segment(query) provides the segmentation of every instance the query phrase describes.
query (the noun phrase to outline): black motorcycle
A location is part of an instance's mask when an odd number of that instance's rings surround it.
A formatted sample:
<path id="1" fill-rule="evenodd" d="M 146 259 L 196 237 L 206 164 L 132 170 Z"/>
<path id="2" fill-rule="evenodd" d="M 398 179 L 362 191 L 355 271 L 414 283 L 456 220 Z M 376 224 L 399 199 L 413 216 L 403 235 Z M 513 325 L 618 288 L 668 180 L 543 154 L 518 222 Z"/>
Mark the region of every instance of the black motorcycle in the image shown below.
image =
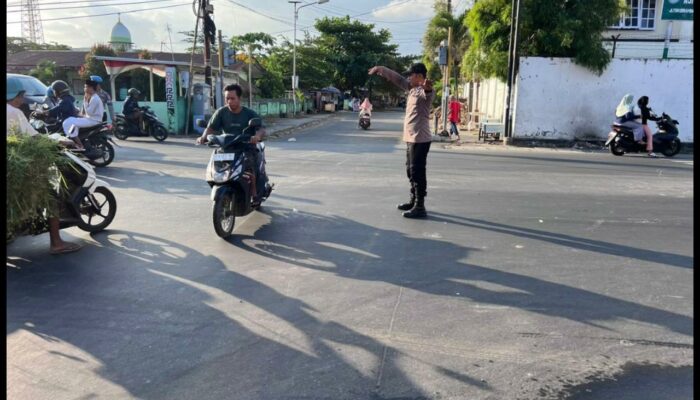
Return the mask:
<path id="1" fill-rule="evenodd" d="M 84 152 L 76 153 L 96 167 L 106 167 L 114 161 L 115 153 L 112 137 L 112 128 L 109 124 L 102 122 L 92 127 L 84 128 L 80 128 L 78 135 L 85 148 Z M 63 131 L 62 122 L 58 120 L 49 118 L 44 114 L 38 114 L 34 111 L 30 115 L 30 123 L 39 133 L 50 134 L 56 133 L 66 135 Z"/>
<path id="2" fill-rule="evenodd" d="M 362 129 L 366 130 L 369 129 L 370 125 L 371 125 L 370 118 L 370 114 L 366 112 L 361 112 L 359 118 L 359 125 Z"/>
<path id="3" fill-rule="evenodd" d="M 60 229 L 76 226 L 82 230 L 92 233 L 100 232 L 110 225 L 116 215 L 117 207 L 116 200 L 107 183 L 97 178 L 94 170 L 89 164 L 84 162 L 70 151 L 64 149 L 63 154 L 72 160 L 71 164 L 61 170 L 69 191 L 60 196 L 61 202 L 59 220 Z M 41 234 L 49 231 L 48 219 L 44 217 L 39 217 L 34 220 L 25 222 L 16 236 Z"/>
<path id="4" fill-rule="evenodd" d="M 126 140 L 129 136 L 142 137 L 151 136 L 158 141 L 164 141 L 168 136 L 168 132 L 163 123 L 159 121 L 156 115 L 150 107 L 146 106 L 139 107 L 143 112 L 143 120 L 145 127 L 143 131 L 136 123 L 129 120 L 122 114 L 116 114 L 114 121 L 114 135 L 121 140 Z"/>
<path id="5" fill-rule="evenodd" d="M 257 151 L 261 153 L 260 159 L 262 164 L 259 169 L 265 174 L 264 143 L 253 145 L 249 143 L 251 135 L 245 133 L 250 130 L 254 131 L 263 124 L 260 118 L 252 118 L 242 135 L 225 134 L 207 136 L 208 146 L 216 148 L 212 153 L 206 172 L 206 179 L 212 190 L 210 199 L 214 202 L 212 213 L 214 228 L 218 236 L 225 238 L 231 235 L 235 224 L 235 216 L 244 216 L 259 208 L 262 202 L 268 198 L 274 186 L 268 185 L 262 198 L 255 202 L 256 188 L 256 171 L 255 158 L 252 152 Z M 201 127 L 207 126 L 203 120 L 198 120 L 197 125 Z"/>
<path id="6" fill-rule="evenodd" d="M 679 121 L 672 119 L 667 113 L 662 113 L 661 118 L 656 122 L 657 126 L 657 132 L 653 134 L 652 138 L 653 142 L 653 151 L 661 153 L 667 157 L 672 157 L 680 152 L 682 144 L 678 137 L 679 131 L 677 127 Z M 612 129 L 604 146 L 609 146 L 610 150 L 613 155 L 620 156 L 626 153 L 636 153 L 647 152 L 646 147 L 646 134 L 640 143 L 634 140 L 634 134 L 632 129 L 618 124 L 612 124 Z"/>

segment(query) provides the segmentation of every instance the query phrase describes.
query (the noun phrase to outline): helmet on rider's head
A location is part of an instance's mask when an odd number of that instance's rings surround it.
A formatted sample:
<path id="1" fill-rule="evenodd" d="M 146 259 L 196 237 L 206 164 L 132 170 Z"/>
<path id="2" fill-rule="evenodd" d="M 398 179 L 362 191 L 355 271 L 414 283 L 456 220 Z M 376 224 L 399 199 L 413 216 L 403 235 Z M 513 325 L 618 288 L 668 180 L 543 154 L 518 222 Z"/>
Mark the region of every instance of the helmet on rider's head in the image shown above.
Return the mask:
<path id="1" fill-rule="evenodd" d="M 7 89 L 6 87 L 7 94 L 7 101 L 13 100 L 15 98 L 19 95 L 25 92 L 25 90 L 18 79 L 7 79 Z"/>
<path id="2" fill-rule="evenodd" d="M 46 91 L 46 97 L 47 97 L 51 98 L 56 97 L 54 92 L 52 88 L 50 87 L 48 87 Z"/>
<path id="3" fill-rule="evenodd" d="M 60 97 L 67 94 L 70 94 L 70 89 L 67 83 L 61 80 L 55 80 L 50 86 L 56 95 L 56 96 Z"/>
<path id="4" fill-rule="evenodd" d="M 93 75 L 89 77 L 89 81 L 90 80 L 99 84 L 100 84 L 104 81 L 103 80 L 100 76 L 94 75 Z"/>
<path id="5" fill-rule="evenodd" d="M 637 104 L 640 106 L 644 106 L 648 105 L 649 100 L 648 96 L 642 96 L 638 99 Z"/>
<path id="6" fill-rule="evenodd" d="M 134 88 L 130 88 L 127 93 L 130 96 L 138 96 L 140 95 L 140 91 L 138 89 Z"/>

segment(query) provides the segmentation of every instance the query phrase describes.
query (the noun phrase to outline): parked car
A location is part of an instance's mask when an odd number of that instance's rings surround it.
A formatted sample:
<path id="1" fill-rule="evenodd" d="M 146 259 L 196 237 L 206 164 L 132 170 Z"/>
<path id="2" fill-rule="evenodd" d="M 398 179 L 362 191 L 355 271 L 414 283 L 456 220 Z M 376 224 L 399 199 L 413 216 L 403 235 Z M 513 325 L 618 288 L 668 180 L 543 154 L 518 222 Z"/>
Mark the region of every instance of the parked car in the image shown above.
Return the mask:
<path id="1" fill-rule="evenodd" d="M 6 77 L 8 84 L 12 80 L 18 80 L 25 91 L 24 100 L 25 98 L 25 103 L 20 108 L 28 119 L 31 112 L 30 105 L 36 103 L 39 105 L 43 104 L 47 89 L 47 86 L 42 83 L 41 81 L 34 77 L 26 75 L 7 73 Z"/>

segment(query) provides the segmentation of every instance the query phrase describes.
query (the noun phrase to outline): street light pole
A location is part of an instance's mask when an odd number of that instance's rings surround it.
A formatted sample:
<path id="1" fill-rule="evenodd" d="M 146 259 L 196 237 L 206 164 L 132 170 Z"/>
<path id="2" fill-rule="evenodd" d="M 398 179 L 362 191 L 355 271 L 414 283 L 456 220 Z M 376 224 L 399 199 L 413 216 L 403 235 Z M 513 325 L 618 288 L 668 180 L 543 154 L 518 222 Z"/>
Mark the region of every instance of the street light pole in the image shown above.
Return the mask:
<path id="1" fill-rule="evenodd" d="M 292 88 L 293 108 L 292 115 L 295 115 L 297 106 L 296 101 L 296 88 L 298 84 L 298 80 L 296 74 L 296 28 L 298 17 L 298 10 L 304 7 L 310 6 L 316 4 L 322 4 L 327 2 L 330 0 L 319 0 L 315 2 L 307 4 L 297 8 L 297 4 L 303 2 L 299 0 L 288 0 L 288 2 L 294 4 L 294 29 L 293 52 L 293 65 L 292 84 Z"/>

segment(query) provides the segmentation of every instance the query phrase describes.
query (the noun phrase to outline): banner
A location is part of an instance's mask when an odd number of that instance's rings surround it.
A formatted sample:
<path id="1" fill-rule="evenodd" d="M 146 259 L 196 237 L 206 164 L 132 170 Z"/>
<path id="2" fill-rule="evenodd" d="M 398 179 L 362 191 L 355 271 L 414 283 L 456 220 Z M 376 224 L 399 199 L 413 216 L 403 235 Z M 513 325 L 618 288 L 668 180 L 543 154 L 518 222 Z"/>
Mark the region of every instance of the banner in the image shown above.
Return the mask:
<path id="1" fill-rule="evenodd" d="M 172 130 L 176 125 L 175 120 L 176 84 L 175 80 L 176 68 L 174 67 L 165 67 L 165 81 L 166 101 L 166 105 L 168 116 L 168 125 Z"/>
<path id="2" fill-rule="evenodd" d="M 664 20 L 693 20 L 694 11 L 693 4 L 693 0 L 663 0 L 663 7 L 661 19 Z"/>

